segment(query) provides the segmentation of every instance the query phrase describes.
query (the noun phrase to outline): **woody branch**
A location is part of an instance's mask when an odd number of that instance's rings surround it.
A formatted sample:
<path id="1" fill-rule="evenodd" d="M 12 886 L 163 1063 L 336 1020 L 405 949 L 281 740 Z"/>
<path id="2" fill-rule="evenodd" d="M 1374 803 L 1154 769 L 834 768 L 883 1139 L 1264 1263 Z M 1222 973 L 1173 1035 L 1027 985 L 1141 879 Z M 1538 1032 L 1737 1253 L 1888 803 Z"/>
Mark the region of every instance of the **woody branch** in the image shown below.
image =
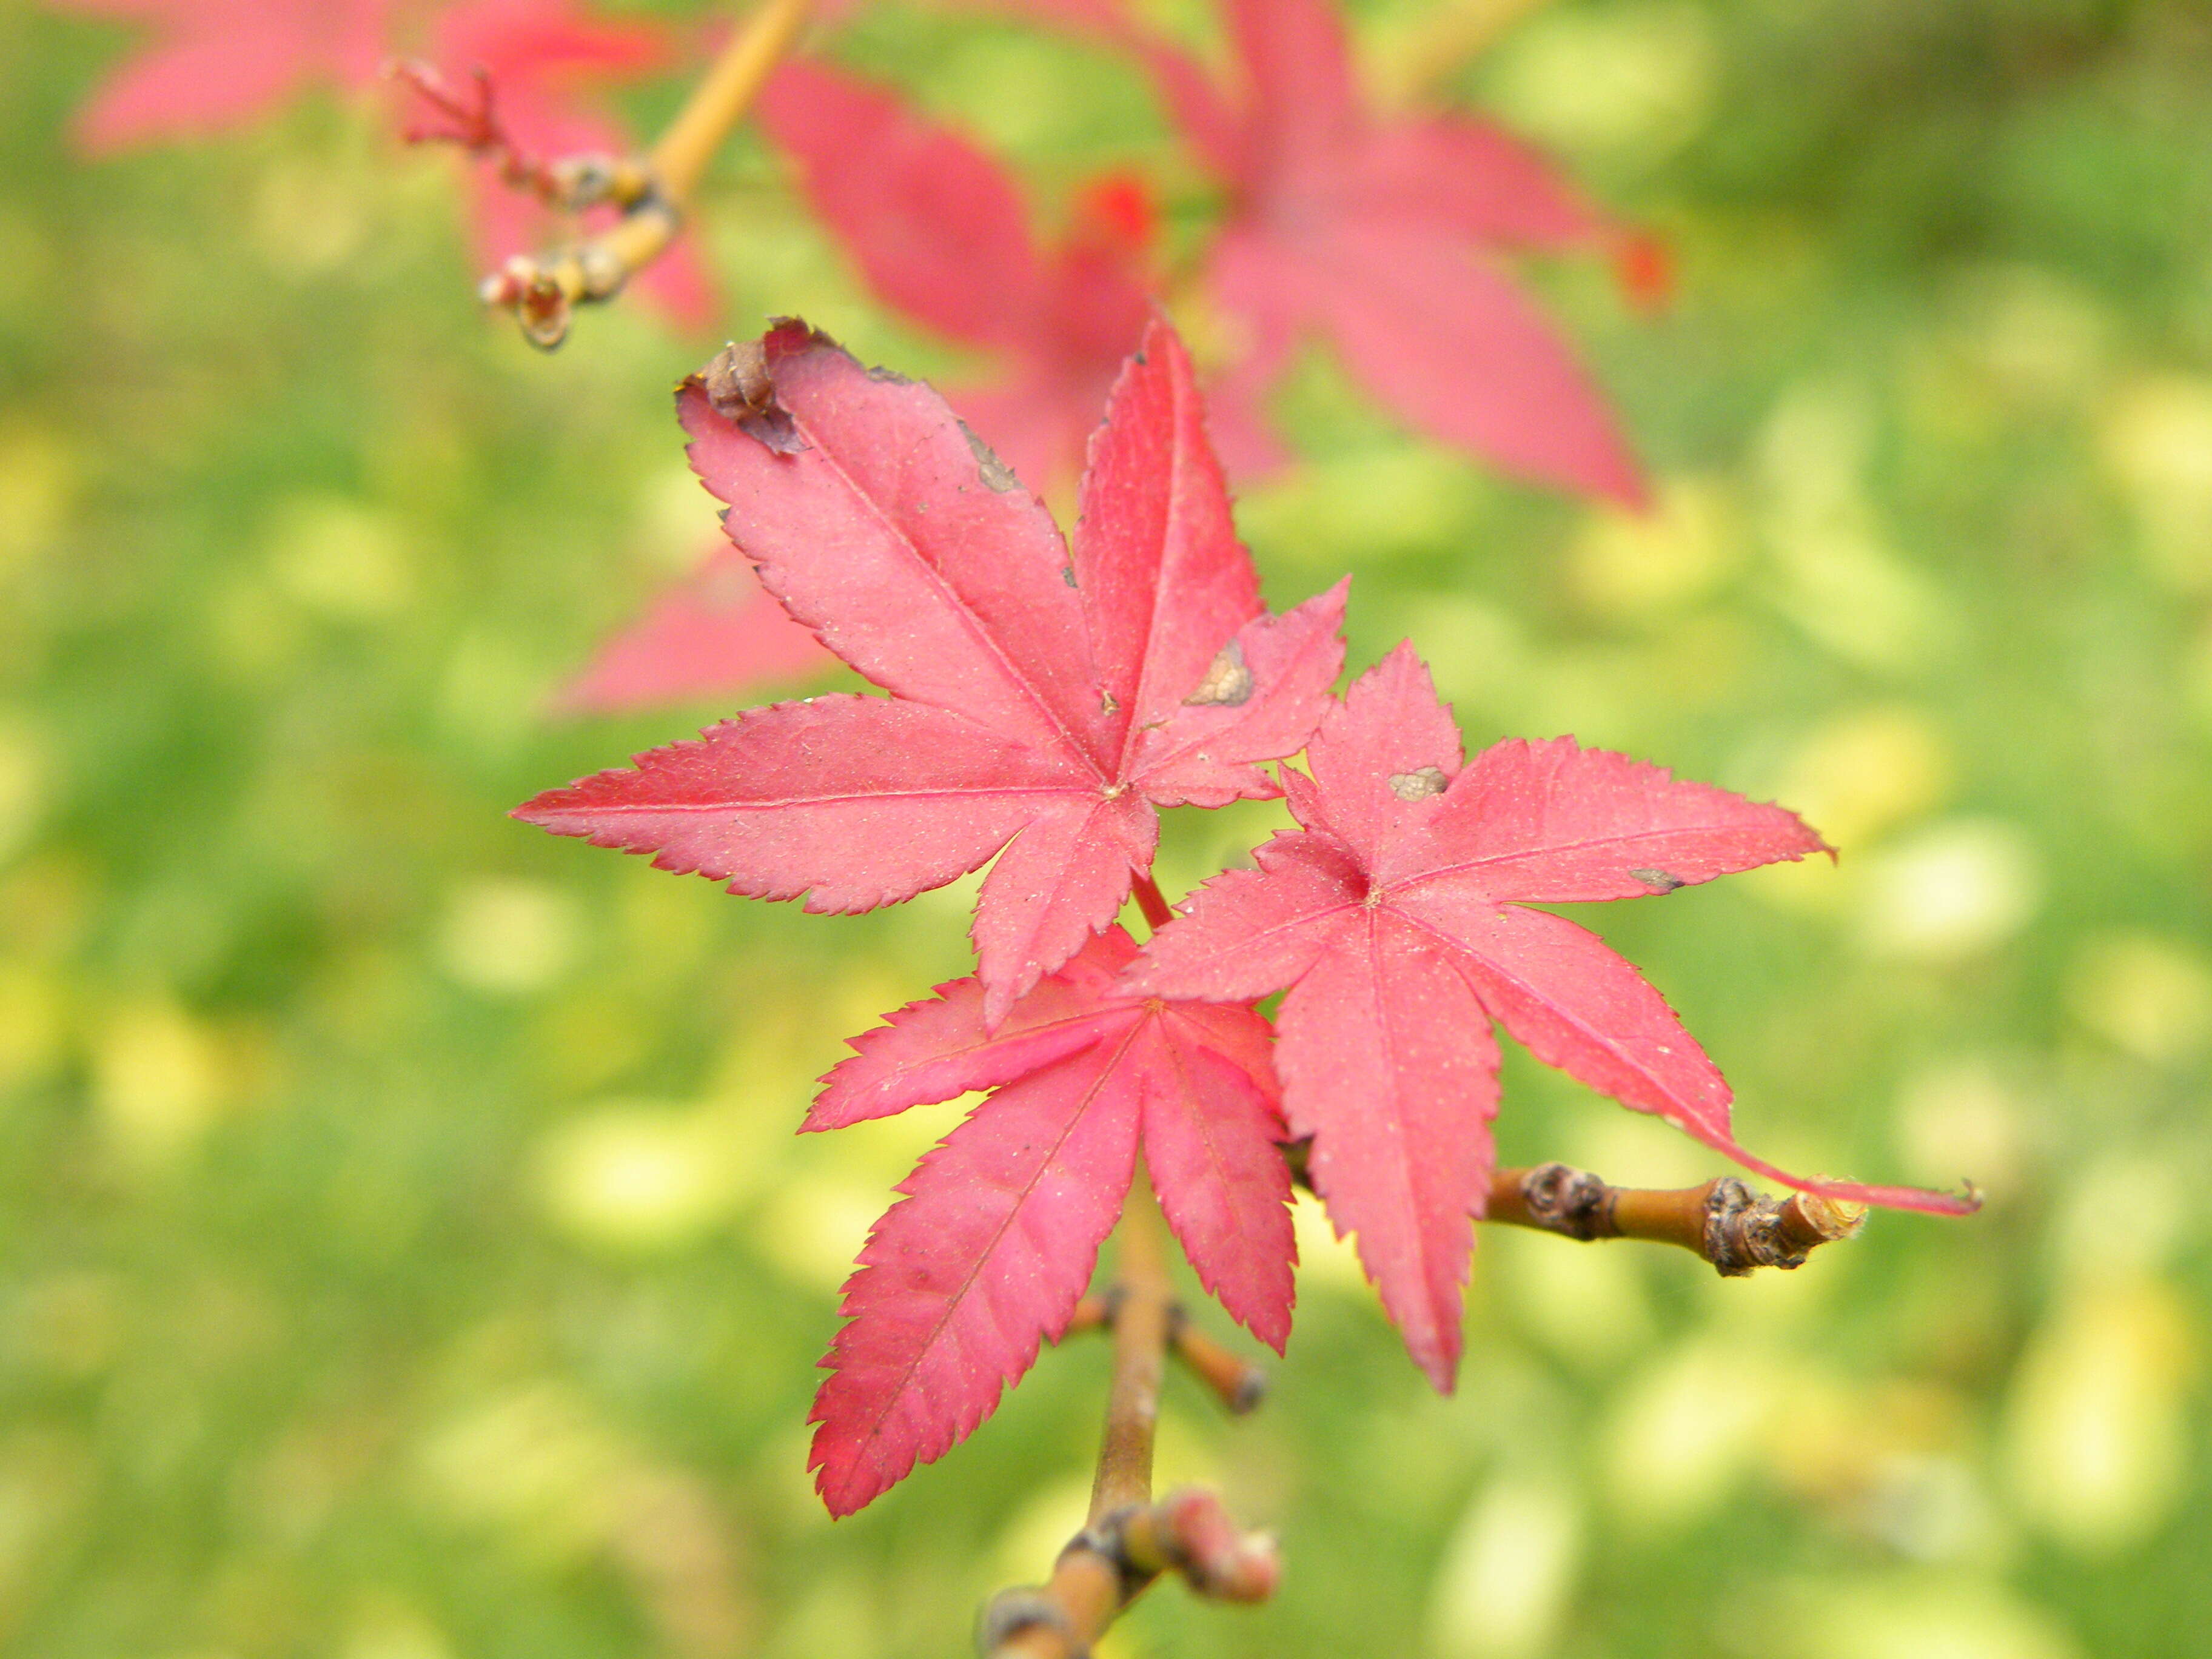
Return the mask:
<path id="1" fill-rule="evenodd" d="M 678 235 L 712 155 L 748 110 L 809 15 L 811 0 L 761 0 L 648 154 L 641 158 L 580 156 L 548 161 L 529 155 L 515 144 L 497 118 L 493 86 L 480 73 L 468 94 L 456 90 L 428 65 L 404 63 L 394 70 L 446 123 L 410 131 L 410 139 L 447 141 L 497 162 L 503 180 L 564 211 L 609 204 L 621 210 L 621 217 L 605 231 L 538 256 L 517 255 L 485 279 L 479 292 L 485 303 L 513 313 L 530 342 L 549 350 L 565 339 L 575 306 L 611 299 Z"/>
<path id="2" fill-rule="evenodd" d="M 1591 1173 L 1557 1162 L 1527 1167 L 1494 1170 L 1480 1220 L 1553 1232 L 1582 1241 L 1631 1239 L 1686 1248 L 1724 1276 L 1742 1276 L 1763 1267 L 1791 1270 L 1802 1265 L 1814 1248 L 1855 1237 L 1865 1224 L 1866 1206 L 1797 1192 L 1778 1200 L 1756 1194 L 1741 1179 L 1723 1176 L 1697 1186 L 1668 1190 L 1616 1187 Z M 1311 1189 L 1306 1142 L 1284 1148 L 1295 1182 Z"/>
<path id="3" fill-rule="evenodd" d="M 1741 1181 L 1731 1176 L 1677 1190 L 1614 1188 L 1596 1176 L 1556 1162 L 1529 1168 L 1498 1170 L 1492 1176 L 1485 1220 L 1547 1231 L 1583 1241 L 1625 1238 L 1672 1244 L 1691 1250 L 1724 1276 L 1743 1276 L 1761 1267 L 1795 1269 L 1819 1246 L 1855 1236 L 1864 1224 L 1865 1207 L 1797 1192 L 1779 1200 L 1756 1194 Z"/>
<path id="4" fill-rule="evenodd" d="M 1151 1498 L 1152 1460 L 1164 1359 L 1172 1352 L 1235 1413 L 1252 1410 L 1264 1392 L 1264 1374 L 1189 1324 L 1168 1279 L 1157 1205 L 1140 1186 L 1122 1219 L 1115 1281 L 1105 1294 L 1079 1303 L 1065 1334 L 1106 1329 L 1115 1339 L 1115 1369 L 1089 1520 L 1060 1555 L 1047 1585 L 1004 1591 L 984 1608 L 978 1645 L 988 1659 L 1079 1659 L 1116 1616 L 1164 1571 L 1181 1571 L 1197 1592 L 1228 1601 L 1260 1601 L 1272 1594 L 1279 1571 L 1272 1540 L 1263 1534 L 1239 1534 L 1213 1493 L 1186 1487 L 1156 1503 Z M 1494 1171 L 1483 1219 L 1585 1240 L 1633 1239 L 1685 1248 L 1726 1276 L 1802 1266 L 1814 1248 L 1852 1237 L 1864 1225 L 1865 1208 L 1804 1194 L 1761 1197 L 1732 1176 L 1675 1190 L 1622 1188 L 1562 1163 Z M 1300 1184 L 1307 1183 L 1304 1145 L 1285 1149 Z"/>
<path id="5" fill-rule="evenodd" d="M 1114 1340 L 1114 1370 L 1086 1526 L 1061 1552 L 1046 1585 L 1003 1591 L 985 1606 L 980 1622 L 977 1647 L 989 1659 L 1079 1659 L 1120 1613 L 1164 1572 L 1180 1572 L 1196 1593 L 1223 1600 L 1255 1602 L 1273 1593 L 1279 1571 L 1272 1538 L 1238 1532 L 1215 1493 L 1184 1487 L 1156 1502 L 1151 1494 L 1153 1452 L 1164 1362 L 1172 1350 L 1237 1411 L 1257 1403 L 1261 1374 L 1189 1328 L 1174 1297 L 1158 1206 L 1140 1177 L 1121 1219 L 1115 1283 L 1106 1297 L 1080 1304 L 1070 1329 L 1108 1328 Z"/>

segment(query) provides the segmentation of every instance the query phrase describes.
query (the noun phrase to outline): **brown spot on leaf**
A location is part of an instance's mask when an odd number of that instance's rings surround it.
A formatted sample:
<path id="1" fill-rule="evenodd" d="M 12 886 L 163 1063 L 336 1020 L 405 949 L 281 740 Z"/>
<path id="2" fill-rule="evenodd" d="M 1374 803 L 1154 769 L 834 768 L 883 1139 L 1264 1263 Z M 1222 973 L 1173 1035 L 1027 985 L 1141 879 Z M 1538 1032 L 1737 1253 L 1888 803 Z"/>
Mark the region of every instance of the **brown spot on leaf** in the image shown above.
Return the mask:
<path id="1" fill-rule="evenodd" d="M 1241 706 L 1252 696 L 1255 683 L 1240 643 L 1233 639 L 1216 657 L 1196 690 L 1183 701 L 1187 706 Z"/>
<path id="2" fill-rule="evenodd" d="M 1665 871 L 1655 868 L 1638 868 L 1630 870 L 1629 874 L 1656 894 L 1670 893 L 1686 884 L 1683 879 Z"/>
<path id="3" fill-rule="evenodd" d="M 728 343 L 694 380 L 716 411 L 776 454 L 795 454 L 809 448 L 789 411 L 777 400 L 765 349 L 759 340 Z"/>
<path id="4" fill-rule="evenodd" d="M 1109 691 L 1101 692 L 1102 713 L 1109 716 L 1118 712 L 1120 708 L 1118 702 Z"/>
<path id="5" fill-rule="evenodd" d="M 1431 765 L 1389 776 L 1388 782 L 1393 794 L 1401 801 L 1412 802 L 1425 799 L 1441 794 L 1448 786 L 1449 781 L 1440 768 Z"/>
<path id="6" fill-rule="evenodd" d="M 959 426 L 976 460 L 982 482 L 995 493 L 1008 493 L 1022 488 L 1018 477 L 965 422 L 962 422 Z"/>

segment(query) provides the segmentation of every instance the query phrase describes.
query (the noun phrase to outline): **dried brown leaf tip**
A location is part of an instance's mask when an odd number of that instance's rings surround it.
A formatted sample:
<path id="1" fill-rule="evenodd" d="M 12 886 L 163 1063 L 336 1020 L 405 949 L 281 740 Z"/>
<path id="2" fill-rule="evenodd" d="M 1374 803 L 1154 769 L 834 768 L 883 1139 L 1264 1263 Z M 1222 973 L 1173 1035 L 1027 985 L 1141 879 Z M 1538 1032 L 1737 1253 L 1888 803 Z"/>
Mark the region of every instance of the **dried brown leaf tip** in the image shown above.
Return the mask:
<path id="1" fill-rule="evenodd" d="M 797 454 L 808 447 L 790 413 L 777 401 L 766 351 L 761 340 L 729 343 L 694 378 L 714 410 L 775 453 Z"/>

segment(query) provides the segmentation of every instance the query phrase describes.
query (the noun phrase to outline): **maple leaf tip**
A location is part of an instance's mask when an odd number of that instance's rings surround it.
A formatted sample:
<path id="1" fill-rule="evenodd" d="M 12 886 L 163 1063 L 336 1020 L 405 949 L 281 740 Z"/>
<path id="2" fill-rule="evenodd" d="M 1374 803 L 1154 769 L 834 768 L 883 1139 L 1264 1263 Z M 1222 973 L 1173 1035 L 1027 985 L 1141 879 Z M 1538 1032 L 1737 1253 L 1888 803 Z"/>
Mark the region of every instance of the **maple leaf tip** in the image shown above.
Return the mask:
<path id="1" fill-rule="evenodd" d="M 1440 1395 L 1449 1398 L 1455 1393 L 1458 1357 L 1456 1352 L 1416 1358 L 1417 1366 Z"/>
<path id="2" fill-rule="evenodd" d="M 845 1519 L 860 1511 L 895 1482 L 876 1485 L 871 1491 L 866 1482 L 860 1483 L 862 1490 L 857 1496 L 854 1490 L 854 1483 L 849 1475 L 842 1480 L 832 1474 L 826 1454 L 816 1453 L 809 1463 L 815 1473 L 814 1489 L 833 1522 Z"/>
<path id="3" fill-rule="evenodd" d="M 510 818 L 557 833 L 568 833 L 556 828 L 554 822 L 565 802 L 561 798 L 568 794 L 575 786 L 572 784 L 565 787 L 545 790 L 510 809 L 507 814 Z"/>

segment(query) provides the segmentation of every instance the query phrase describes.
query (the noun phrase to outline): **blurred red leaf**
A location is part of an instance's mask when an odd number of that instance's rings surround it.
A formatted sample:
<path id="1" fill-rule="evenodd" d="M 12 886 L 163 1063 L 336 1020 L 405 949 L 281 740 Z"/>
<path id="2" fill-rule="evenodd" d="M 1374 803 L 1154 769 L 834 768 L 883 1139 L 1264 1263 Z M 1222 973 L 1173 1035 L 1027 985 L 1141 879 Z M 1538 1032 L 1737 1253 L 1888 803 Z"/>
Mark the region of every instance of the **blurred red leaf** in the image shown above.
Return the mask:
<path id="1" fill-rule="evenodd" d="M 1325 0 L 1223 0 L 1243 82 L 1237 99 L 1201 103 L 1184 75 L 1168 92 L 1202 152 L 1212 151 L 1237 199 L 1209 272 L 1217 301 L 1249 331 L 1240 361 L 1214 392 L 1218 442 L 1233 471 L 1259 470 L 1279 453 L 1260 410 L 1301 335 L 1317 332 L 1334 343 L 1355 380 L 1412 427 L 1524 477 L 1638 505 L 1645 495 L 1640 473 L 1601 393 L 1540 311 L 1510 280 L 1502 252 L 1589 246 L 1608 239 L 1608 227 L 1554 171 L 1499 129 L 1465 116 L 1381 118 L 1357 94 L 1341 21 Z"/>
<path id="2" fill-rule="evenodd" d="M 691 699 L 746 695 L 762 687 L 808 679 L 833 665 L 835 659 L 763 588 L 744 556 L 720 536 L 694 573 L 655 598 L 642 616 L 603 644 L 586 668 L 556 697 L 556 708 L 573 714 L 611 714 Z"/>
<path id="3" fill-rule="evenodd" d="M 153 25 L 156 37 L 107 76 L 76 114 L 72 127 L 76 143 L 88 154 L 105 154 L 166 138 L 196 137 L 248 123 L 316 81 L 356 89 L 373 81 L 386 52 L 386 32 L 398 0 L 48 0 L 57 9 Z"/>
<path id="4" fill-rule="evenodd" d="M 763 130 L 798 163 L 801 185 L 817 214 L 846 248 L 876 295 L 887 305 L 945 337 L 999 356 L 1001 372 L 988 383 L 947 390 L 947 398 L 1026 483 L 1051 492 L 1077 477 L 1121 362 L 1142 335 L 1151 308 L 1142 269 L 1152 229 L 1151 205 L 1140 181 L 1122 175 L 1099 181 L 1085 196 L 1071 235 L 1054 248 L 1037 245 L 1016 181 L 1001 164 L 961 133 L 930 120 L 890 90 L 819 62 L 793 61 L 777 70 L 757 108 Z"/>
<path id="5" fill-rule="evenodd" d="M 1638 506 L 1645 497 L 1642 477 L 1601 393 L 1540 308 L 1513 281 L 1504 255 L 1521 251 L 1612 250 L 1622 230 L 1587 203 L 1552 165 L 1493 124 L 1465 115 L 1386 117 L 1368 107 L 1356 88 L 1342 19 L 1327 0 L 1221 0 L 1237 70 L 1230 85 L 1109 0 L 1024 9 L 1131 51 L 1146 64 L 1191 146 L 1231 190 L 1231 213 L 1206 263 L 1209 291 L 1236 337 L 1231 367 L 1212 392 L 1216 444 L 1232 474 L 1263 472 L 1285 459 L 1261 411 L 1301 337 L 1317 335 L 1334 344 L 1353 379 L 1411 427 L 1524 477 Z M 1648 258 L 1629 268 L 1640 302 L 1656 282 Z"/>

